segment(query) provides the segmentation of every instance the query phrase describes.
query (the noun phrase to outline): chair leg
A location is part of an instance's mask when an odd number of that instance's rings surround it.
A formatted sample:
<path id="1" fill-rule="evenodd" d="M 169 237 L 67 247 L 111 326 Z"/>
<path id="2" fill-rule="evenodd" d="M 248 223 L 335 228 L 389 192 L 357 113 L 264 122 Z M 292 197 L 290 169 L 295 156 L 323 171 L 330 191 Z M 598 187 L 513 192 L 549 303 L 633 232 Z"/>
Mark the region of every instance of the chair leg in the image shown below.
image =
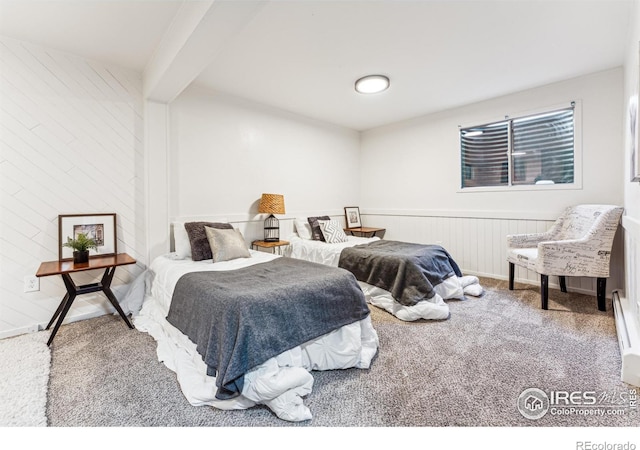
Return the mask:
<path id="1" fill-rule="evenodd" d="M 514 263 L 509 262 L 509 290 L 513 290 L 514 288 L 514 277 L 515 267 Z"/>
<path id="2" fill-rule="evenodd" d="M 542 274 L 540 275 L 541 279 L 541 306 L 543 310 L 547 310 L 548 308 L 548 275 L 544 275 Z"/>
<path id="3" fill-rule="evenodd" d="M 566 277 L 564 276 L 559 276 L 559 278 L 560 288 L 561 292 L 565 293 L 567 292 L 566 283 Z"/>
<path id="4" fill-rule="evenodd" d="M 602 311 L 606 311 L 606 278 L 597 278 L 597 298 L 598 310 Z"/>

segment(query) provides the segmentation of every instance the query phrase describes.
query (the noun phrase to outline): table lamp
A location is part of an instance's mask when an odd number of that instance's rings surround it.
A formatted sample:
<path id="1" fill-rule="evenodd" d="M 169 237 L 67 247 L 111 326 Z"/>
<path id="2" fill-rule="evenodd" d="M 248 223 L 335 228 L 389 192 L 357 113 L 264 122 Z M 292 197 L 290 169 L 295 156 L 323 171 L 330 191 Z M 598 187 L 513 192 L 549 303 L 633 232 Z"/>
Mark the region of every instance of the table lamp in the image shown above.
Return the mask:
<path id="1" fill-rule="evenodd" d="M 279 221 L 273 214 L 285 214 L 284 198 L 283 195 L 275 194 L 263 193 L 260 202 L 258 210 L 259 213 L 271 214 L 264 220 L 264 241 L 269 242 L 275 242 L 279 241 Z"/>

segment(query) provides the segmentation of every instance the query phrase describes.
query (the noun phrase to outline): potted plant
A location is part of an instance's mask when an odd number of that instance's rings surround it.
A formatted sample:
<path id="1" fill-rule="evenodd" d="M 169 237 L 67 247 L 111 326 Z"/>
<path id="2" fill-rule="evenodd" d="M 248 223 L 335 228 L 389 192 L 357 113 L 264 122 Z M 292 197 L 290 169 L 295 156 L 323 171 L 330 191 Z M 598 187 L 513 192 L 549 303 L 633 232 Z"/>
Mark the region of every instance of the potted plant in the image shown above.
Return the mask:
<path id="1" fill-rule="evenodd" d="M 87 263 L 89 258 L 89 250 L 94 248 L 97 252 L 98 247 L 96 241 L 92 238 L 88 237 L 85 233 L 79 233 L 75 239 L 68 237 L 66 243 L 62 245 L 73 249 L 74 263 Z"/>

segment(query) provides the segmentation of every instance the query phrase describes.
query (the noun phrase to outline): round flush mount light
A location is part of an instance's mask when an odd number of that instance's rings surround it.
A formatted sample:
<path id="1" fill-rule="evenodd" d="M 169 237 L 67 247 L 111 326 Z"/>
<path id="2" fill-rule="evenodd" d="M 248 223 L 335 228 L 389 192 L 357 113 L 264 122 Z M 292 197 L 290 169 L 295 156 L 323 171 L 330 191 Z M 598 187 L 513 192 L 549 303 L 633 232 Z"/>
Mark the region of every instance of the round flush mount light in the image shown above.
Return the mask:
<path id="1" fill-rule="evenodd" d="M 383 91 L 388 88 L 390 83 L 389 78 L 383 75 L 369 75 L 358 79 L 355 83 L 355 88 L 357 92 L 365 94 L 378 93 Z"/>

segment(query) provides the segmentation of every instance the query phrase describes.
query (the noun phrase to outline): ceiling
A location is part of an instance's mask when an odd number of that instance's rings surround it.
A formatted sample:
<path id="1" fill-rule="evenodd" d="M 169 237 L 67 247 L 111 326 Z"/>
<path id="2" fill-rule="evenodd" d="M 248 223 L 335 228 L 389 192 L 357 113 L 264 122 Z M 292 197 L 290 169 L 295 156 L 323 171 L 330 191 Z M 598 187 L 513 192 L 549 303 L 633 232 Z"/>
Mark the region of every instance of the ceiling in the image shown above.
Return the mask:
<path id="1" fill-rule="evenodd" d="M 206 55 L 211 62 L 193 81 L 199 85 L 312 118 L 358 130 L 363 130 L 623 65 L 632 0 L 422 0 L 275 0 L 259 2 L 260 6 L 241 26 L 224 36 L 224 42 L 217 43 L 220 50 Z M 143 72 L 184 1 L 157 0 L 0 0 L 0 34 Z M 352 84 L 359 77 L 371 73 L 388 75 L 392 87 L 380 94 L 356 94 Z M 213 14 L 229 14 L 229 7 L 214 9 Z M 249 0 L 233 0 L 239 4 Z"/>

